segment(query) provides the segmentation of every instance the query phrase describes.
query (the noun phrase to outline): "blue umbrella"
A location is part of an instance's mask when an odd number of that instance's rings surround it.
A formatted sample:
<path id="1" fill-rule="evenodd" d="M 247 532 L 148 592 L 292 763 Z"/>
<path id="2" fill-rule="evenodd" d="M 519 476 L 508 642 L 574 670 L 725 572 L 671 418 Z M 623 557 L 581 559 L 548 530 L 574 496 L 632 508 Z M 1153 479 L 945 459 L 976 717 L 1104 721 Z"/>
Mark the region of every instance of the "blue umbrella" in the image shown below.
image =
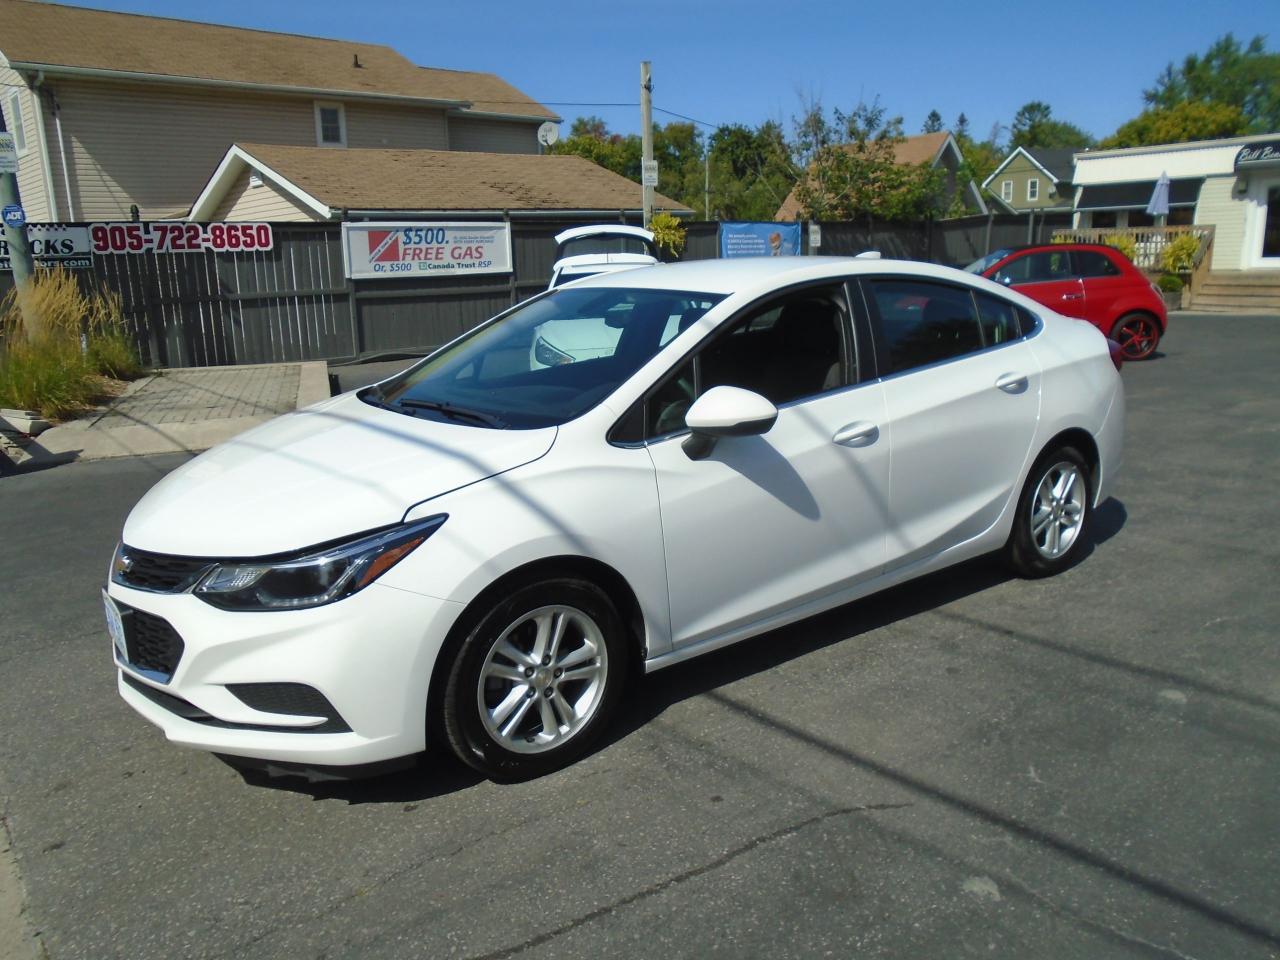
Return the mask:
<path id="1" fill-rule="evenodd" d="M 1169 209 L 1169 198 L 1170 180 L 1166 172 L 1162 172 L 1154 187 L 1151 197 L 1146 207 L 1146 213 L 1152 216 L 1167 216 Z"/>

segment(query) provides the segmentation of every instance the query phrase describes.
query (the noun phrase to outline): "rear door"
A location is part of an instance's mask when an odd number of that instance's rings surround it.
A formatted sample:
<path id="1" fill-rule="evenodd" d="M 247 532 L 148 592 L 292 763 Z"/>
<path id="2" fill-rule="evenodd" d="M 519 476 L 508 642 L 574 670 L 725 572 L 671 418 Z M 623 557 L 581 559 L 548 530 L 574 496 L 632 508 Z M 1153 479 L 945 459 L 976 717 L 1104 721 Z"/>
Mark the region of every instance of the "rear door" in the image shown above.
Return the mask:
<path id="1" fill-rule="evenodd" d="M 999 267 L 992 278 L 1043 304 L 1056 312 L 1068 316 L 1084 318 L 1085 294 L 1083 283 L 1075 273 L 1069 252 L 1066 248 L 1058 250 L 1038 250 L 1017 255 Z"/>
<path id="2" fill-rule="evenodd" d="M 999 297 L 958 285 L 900 277 L 880 277 L 861 281 L 876 333 L 876 354 L 885 394 L 891 452 L 891 485 L 886 564 L 889 570 L 936 554 L 985 532 L 994 523 L 1015 491 L 1030 452 L 1039 416 L 1041 369 L 1025 338 L 1023 326 L 1035 323 L 1029 314 Z"/>

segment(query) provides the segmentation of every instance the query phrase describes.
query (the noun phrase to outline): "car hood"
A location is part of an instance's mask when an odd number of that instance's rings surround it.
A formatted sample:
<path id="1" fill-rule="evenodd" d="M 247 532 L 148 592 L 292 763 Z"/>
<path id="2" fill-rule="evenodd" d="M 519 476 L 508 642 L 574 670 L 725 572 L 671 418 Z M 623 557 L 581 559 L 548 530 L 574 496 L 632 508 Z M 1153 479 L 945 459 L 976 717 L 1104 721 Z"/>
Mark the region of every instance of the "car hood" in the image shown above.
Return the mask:
<path id="1" fill-rule="evenodd" d="M 172 472 L 151 489 L 134 508 L 124 527 L 123 542 L 139 549 L 177 555 L 208 557 L 255 557 L 294 550 L 398 522 L 413 505 L 540 458 L 551 448 L 557 429 L 501 430 L 428 420 L 373 407 L 350 394 L 274 419 L 210 450 Z"/>

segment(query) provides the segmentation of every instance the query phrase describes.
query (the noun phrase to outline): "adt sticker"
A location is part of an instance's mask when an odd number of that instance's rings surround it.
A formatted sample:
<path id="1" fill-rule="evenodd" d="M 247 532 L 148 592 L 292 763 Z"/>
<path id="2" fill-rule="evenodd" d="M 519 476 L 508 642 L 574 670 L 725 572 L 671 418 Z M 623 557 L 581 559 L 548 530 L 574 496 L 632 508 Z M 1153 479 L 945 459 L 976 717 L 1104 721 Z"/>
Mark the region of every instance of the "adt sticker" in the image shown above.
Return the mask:
<path id="1" fill-rule="evenodd" d="M 21 206 L 14 204 L 4 207 L 0 214 L 0 218 L 2 218 L 5 225 L 14 228 L 20 228 L 26 224 L 25 212 Z"/>

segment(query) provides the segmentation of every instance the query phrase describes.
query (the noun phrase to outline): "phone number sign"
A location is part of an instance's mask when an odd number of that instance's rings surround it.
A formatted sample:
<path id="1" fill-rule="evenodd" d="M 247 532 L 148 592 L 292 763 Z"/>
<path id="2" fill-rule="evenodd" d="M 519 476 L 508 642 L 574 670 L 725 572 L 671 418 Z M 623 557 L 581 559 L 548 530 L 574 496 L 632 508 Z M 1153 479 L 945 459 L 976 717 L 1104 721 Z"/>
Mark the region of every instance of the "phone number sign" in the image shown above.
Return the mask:
<path id="1" fill-rule="evenodd" d="M 392 277 L 428 277 L 452 275 L 507 274 L 512 273 L 511 232 L 508 223 L 343 223 L 342 229 L 345 275 L 353 279 L 376 279 Z"/>
<path id="2" fill-rule="evenodd" d="M 147 222 L 93 223 L 88 228 L 93 253 L 102 255 L 136 253 L 182 253 L 208 251 L 239 253 L 273 249 L 274 239 L 271 225 L 266 223 L 201 223 L 159 221 Z"/>

